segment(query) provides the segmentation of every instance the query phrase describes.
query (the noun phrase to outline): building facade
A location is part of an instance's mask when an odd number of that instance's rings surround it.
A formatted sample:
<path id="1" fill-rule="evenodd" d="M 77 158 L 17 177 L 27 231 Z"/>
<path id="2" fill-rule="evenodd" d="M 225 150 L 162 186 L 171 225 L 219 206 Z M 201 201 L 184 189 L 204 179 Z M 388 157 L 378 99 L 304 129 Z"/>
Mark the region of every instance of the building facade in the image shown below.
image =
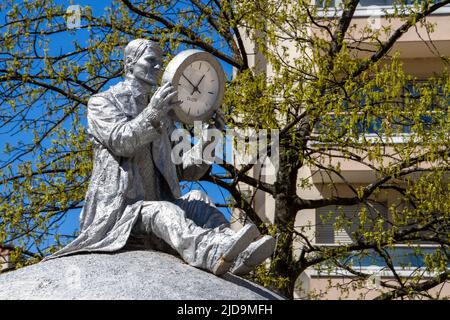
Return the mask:
<path id="1" fill-rule="evenodd" d="M 434 32 L 429 34 L 424 27 L 411 28 L 397 41 L 392 50 L 398 52 L 405 72 L 420 79 L 426 79 L 436 73 L 442 72 L 444 65 L 439 55 L 450 56 L 450 6 L 444 6 L 426 19 L 435 25 Z M 345 299 L 369 299 L 378 296 L 382 290 L 379 284 L 380 279 L 387 281 L 393 278 L 393 274 L 387 271 L 383 262 L 375 259 L 359 259 L 355 258 L 355 263 L 359 265 L 359 271 L 373 275 L 368 281 L 352 286 L 353 276 L 345 270 L 321 271 L 316 268 L 310 268 L 299 277 L 296 298 Z M 302 210 L 298 212 L 295 226 L 306 228 L 306 233 L 312 243 L 329 247 L 351 242 L 351 231 L 344 228 L 336 229 L 333 224 L 333 219 L 323 223 L 321 217 L 339 209 L 333 207 L 323 207 L 325 208 Z M 382 28 L 389 25 L 393 28 L 398 28 L 402 22 L 397 19 L 385 19 L 385 10 L 392 10 L 392 0 L 361 0 L 352 20 L 352 25 L 357 26 L 356 30 L 371 26 L 377 28 Z M 319 199 L 330 196 L 333 191 L 329 188 L 330 178 L 320 173 L 318 168 L 304 167 L 299 172 L 300 178 L 309 177 L 313 187 L 308 189 L 298 189 L 298 195 L 308 199 Z M 369 168 L 357 162 L 329 157 L 328 161 L 334 164 L 340 162 L 341 174 L 355 187 L 368 185 L 375 180 L 374 172 Z M 406 277 L 422 265 L 423 261 L 413 253 L 413 249 L 407 246 L 398 245 L 392 252 L 393 262 L 398 264 L 398 275 Z M 253 206 L 263 220 L 273 222 L 275 211 L 275 200 L 266 193 L 257 190 L 253 197 Z M 246 37 L 245 42 L 251 67 L 270 75 L 271 69 L 253 41 Z M 396 195 L 391 192 L 377 194 L 377 211 L 387 215 L 389 206 L 399 203 Z M 450 285 L 448 282 L 431 289 L 431 293 L 439 292 L 441 297 L 450 296 Z M 337 185 L 340 196 L 350 196 L 350 191 L 345 184 Z M 358 206 L 349 206 L 344 209 L 347 216 L 360 212 Z M 241 218 L 240 212 L 236 211 L 233 214 L 237 226 Z M 433 245 L 422 245 L 424 252 L 433 251 Z M 401 135 L 393 142 L 401 144 L 403 140 Z M 265 176 L 267 182 L 274 182 L 270 176 Z M 335 0 L 331 5 L 339 6 L 339 0 Z M 338 288 L 344 286 L 351 289 L 342 291 Z M 324 5 L 318 1 L 315 5 L 320 8 Z M 409 268 L 399 267 L 409 263 Z M 257 167 L 252 174 L 257 175 Z M 247 192 L 252 193 L 253 189 L 249 188 Z M 330 14 L 330 20 L 333 15 L 329 12 L 323 15 Z M 293 46 L 290 50 L 295 53 Z"/>
<path id="2" fill-rule="evenodd" d="M 9 249 L 1 248 L 0 246 L 0 272 L 6 270 L 10 269 L 12 266 L 11 262 L 10 261 L 10 251 Z"/>

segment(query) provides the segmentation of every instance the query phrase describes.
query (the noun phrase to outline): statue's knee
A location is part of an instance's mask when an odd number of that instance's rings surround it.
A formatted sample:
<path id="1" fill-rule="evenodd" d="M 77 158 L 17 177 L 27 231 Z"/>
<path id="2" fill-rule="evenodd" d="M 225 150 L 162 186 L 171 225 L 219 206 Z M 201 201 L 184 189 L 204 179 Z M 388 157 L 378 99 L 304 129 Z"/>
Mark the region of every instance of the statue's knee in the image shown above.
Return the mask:
<path id="1" fill-rule="evenodd" d="M 213 203 L 213 200 L 204 192 L 200 190 L 192 190 L 183 197 L 184 199 L 192 201 L 192 200 L 196 200 L 201 201 L 208 203 Z"/>
<path id="2" fill-rule="evenodd" d="M 230 227 L 230 223 L 229 222 L 221 212 L 220 211 L 216 213 L 211 215 L 207 220 L 204 225 L 204 227 L 210 228 L 214 228 L 219 227 L 228 228 Z"/>
<path id="3" fill-rule="evenodd" d="M 165 201 L 148 201 L 144 203 L 141 212 L 141 216 L 148 219 L 153 218 L 160 215 L 164 216 L 170 219 L 171 215 L 179 215 L 185 212 L 177 205 L 171 202 Z"/>

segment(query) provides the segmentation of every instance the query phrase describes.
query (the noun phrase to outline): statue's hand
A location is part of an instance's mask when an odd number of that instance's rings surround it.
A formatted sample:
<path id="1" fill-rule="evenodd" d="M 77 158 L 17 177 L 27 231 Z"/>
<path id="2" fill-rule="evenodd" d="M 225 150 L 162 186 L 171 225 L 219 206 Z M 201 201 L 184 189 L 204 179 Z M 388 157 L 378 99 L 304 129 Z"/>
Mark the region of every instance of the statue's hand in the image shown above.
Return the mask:
<path id="1" fill-rule="evenodd" d="M 169 83 L 167 83 L 162 86 L 158 88 L 156 92 L 153 95 L 148 106 L 149 111 L 152 121 L 160 121 L 162 117 L 164 117 L 169 111 L 175 107 L 180 105 L 183 101 L 172 101 L 175 96 L 177 95 L 177 91 L 174 91 L 174 87 Z"/>

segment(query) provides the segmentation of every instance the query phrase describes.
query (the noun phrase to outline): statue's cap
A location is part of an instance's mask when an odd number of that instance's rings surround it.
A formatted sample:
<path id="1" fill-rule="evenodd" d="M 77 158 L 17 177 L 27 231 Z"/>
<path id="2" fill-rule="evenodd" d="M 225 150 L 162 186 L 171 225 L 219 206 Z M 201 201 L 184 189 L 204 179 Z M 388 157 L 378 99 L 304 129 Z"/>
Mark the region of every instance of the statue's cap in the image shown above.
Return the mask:
<path id="1" fill-rule="evenodd" d="M 126 59 L 128 59 L 131 64 L 135 63 L 143 54 L 146 50 L 146 49 L 150 49 L 160 55 L 162 55 L 162 51 L 160 46 L 157 42 L 145 39 L 136 39 L 131 41 L 130 41 L 125 48 L 124 52 L 125 58 Z"/>

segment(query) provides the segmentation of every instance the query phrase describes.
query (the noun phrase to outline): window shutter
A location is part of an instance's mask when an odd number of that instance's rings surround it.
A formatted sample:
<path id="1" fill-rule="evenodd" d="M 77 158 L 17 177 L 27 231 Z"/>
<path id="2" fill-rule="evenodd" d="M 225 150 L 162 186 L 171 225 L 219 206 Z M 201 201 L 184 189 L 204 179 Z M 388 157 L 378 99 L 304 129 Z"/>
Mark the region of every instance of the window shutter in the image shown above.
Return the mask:
<path id="1" fill-rule="evenodd" d="M 358 222 L 358 214 L 362 205 L 355 205 L 351 206 L 346 206 L 339 208 L 336 206 L 329 206 L 316 209 L 316 244 L 343 244 L 352 242 L 352 233 L 356 228 L 356 224 L 350 227 L 346 226 L 342 228 L 336 229 L 334 225 L 337 217 L 339 217 L 342 213 L 347 218 Z M 366 205 L 369 217 L 375 218 L 380 214 L 383 216 L 386 222 L 387 216 L 387 209 L 386 205 L 376 203 L 369 206 Z M 329 218 L 330 211 L 332 213 Z M 370 226 L 369 222 L 368 226 Z"/>

